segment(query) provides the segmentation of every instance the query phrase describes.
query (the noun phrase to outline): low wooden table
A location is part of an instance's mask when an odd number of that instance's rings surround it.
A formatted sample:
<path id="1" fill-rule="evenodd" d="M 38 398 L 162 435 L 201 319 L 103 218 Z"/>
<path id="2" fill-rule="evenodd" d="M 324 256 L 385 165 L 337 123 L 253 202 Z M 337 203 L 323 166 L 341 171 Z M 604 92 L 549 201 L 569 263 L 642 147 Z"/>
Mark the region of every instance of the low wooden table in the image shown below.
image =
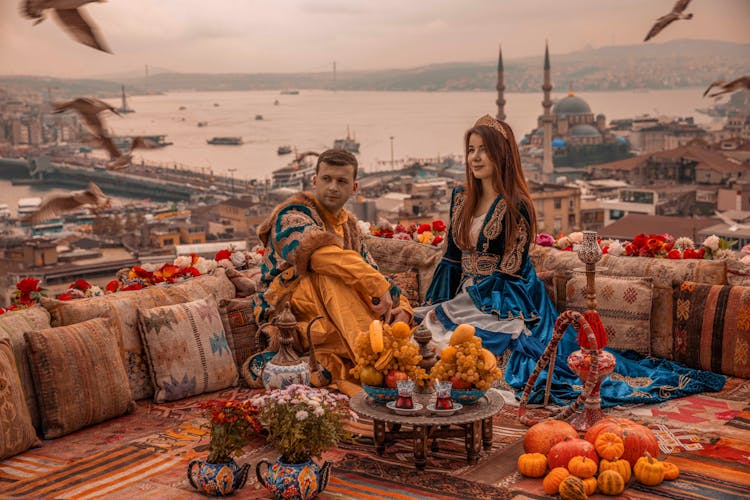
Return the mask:
<path id="1" fill-rule="evenodd" d="M 414 394 L 414 401 L 423 405 L 423 409 L 412 415 L 398 415 L 384 405 L 371 400 L 363 390 L 350 399 L 350 406 L 356 413 L 373 419 L 375 450 L 378 455 L 385 453 L 386 441 L 405 439 L 413 440 L 416 469 L 424 470 L 426 464 L 427 442 L 431 438 L 435 448 L 437 438 L 454 437 L 465 437 L 468 464 L 477 464 L 482 445 L 485 449 L 491 449 L 493 436 L 492 427 L 492 417 L 502 409 L 504 402 L 501 396 L 494 391 L 490 391 L 474 405 L 466 405 L 451 416 L 432 416 L 426 406 L 435 399 L 434 394 Z M 402 430 L 402 426 L 410 426 L 412 429 Z"/>

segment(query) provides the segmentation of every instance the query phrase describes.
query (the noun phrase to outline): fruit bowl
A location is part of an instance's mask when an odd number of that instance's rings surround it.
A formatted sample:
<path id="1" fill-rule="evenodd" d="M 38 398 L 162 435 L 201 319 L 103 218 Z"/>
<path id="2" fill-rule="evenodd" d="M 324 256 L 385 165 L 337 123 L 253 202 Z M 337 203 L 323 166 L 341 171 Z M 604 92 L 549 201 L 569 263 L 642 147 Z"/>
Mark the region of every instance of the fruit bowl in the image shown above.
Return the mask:
<path id="1" fill-rule="evenodd" d="M 368 396 L 376 402 L 381 404 L 385 404 L 391 401 L 395 401 L 398 397 L 398 389 L 394 388 L 382 387 L 376 387 L 362 384 L 362 388 Z"/>
<path id="2" fill-rule="evenodd" d="M 475 388 L 467 389 L 457 389 L 453 388 L 455 389 L 451 389 L 451 397 L 452 401 L 457 402 L 463 405 L 471 405 L 476 404 L 485 394 L 487 391 Z"/>

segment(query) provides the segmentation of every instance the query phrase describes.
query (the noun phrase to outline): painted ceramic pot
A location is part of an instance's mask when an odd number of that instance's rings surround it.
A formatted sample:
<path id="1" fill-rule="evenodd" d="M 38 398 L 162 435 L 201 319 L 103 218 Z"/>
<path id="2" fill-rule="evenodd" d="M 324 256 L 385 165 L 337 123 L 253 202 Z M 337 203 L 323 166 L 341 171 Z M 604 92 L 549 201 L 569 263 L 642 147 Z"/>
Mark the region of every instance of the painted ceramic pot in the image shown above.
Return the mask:
<path id="1" fill-rule="evenodd" d="M 263 386 L 267 389 L 282 389 L 293 384 L 310 385 L 311 372 L 308 364 L 301 360 L 299 363 L 286 365 L 278 365 L 271 360 L 266 363 L 262 373 L 262 378 Z"/>
<path id="2" fill-rule="evenodd" d="M 297 500 L 306 500 L 314 498 L 326 488 L 330 472 L 332 461 L 326 461 L 322 467 L 311 460 L 300 464 L 288 464 L 281 461 L 280 456 L 274 463 L 266 459 L 261 459 L 256 466 L 256 474 L 259 482 L 271 492 L 276 499 Z M 260 471 L 265 467 L 265 474 Z"/>
<path id="3" fill-rule="evenodd" d="M 187 476 L 190 483 L 196 490 L 207 495 L 220 497 L 232 495 L 237 490 L 243 487 L 247 479 L 247 476 L 250 465 L 246 464 L 240 467 L 234 460 L 222 463 L 209 463 L 199 459 L 195 459 L 190 461 L 187 472 Z M 197 471 L 193 469 L 197 466 Z"/>

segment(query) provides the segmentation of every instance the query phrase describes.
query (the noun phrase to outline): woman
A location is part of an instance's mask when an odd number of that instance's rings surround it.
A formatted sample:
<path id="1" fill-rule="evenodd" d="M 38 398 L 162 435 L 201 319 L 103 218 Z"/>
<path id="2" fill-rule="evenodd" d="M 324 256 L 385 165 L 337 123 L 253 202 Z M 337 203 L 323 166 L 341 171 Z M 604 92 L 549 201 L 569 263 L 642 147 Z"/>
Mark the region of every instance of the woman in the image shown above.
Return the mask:
<path id="1" fill-rule="evenodd" d="M 451 332 L 460 322 L 473 325 L 484 346 L 498 356 L 511 352 L 505 371 L 505 381 L 512 387 L 522 390 L 551 338 L 558 313 L 535 272 L 529 257 L 529 248 L 536 232 L 534 204 L 524 177 L 515 137 L 507 124 L 485 114 L 465 133 L 466 167 L 466 185 L 453 190 L 446 253 L 437 267 L 426 295 L 426 306 L 415 309 L 416 315 L 423 318 L 440 348 L 446 346 Z M 693 370 L 665 360 L 643 358 L 631 351 L 624 353 L 612 352 L 618 361 L 615 371 L 602 385 L 603 406 L 625 403 L 655 402 L 699 392 L 720 390 L 726 378 L 713 373 Z M 570 326 L 559 345 L 550 399 L 561 405 L 575 398 L 582 383 L 567 366 L 567 356 L 578 348 L 576 331 Z M 541 402 L 546 381 L 546 372 L 542 372 L 529 402 Z"/>

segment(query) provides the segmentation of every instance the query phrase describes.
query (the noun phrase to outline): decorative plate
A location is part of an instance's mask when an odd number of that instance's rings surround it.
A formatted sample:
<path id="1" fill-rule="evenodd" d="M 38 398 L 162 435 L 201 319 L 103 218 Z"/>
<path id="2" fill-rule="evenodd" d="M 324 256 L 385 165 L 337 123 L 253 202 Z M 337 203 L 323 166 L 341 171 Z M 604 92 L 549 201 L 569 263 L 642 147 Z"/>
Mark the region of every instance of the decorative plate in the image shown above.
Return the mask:
<path id="1" fill-rule="evenodd" d="M 423 409 L 423 405 L 419 403 L 413 403 L 413 408 L 400 408 L 396 407 L 396 401 L 391 401 L 386 404 L 387 408 L 394 412 L 398 415 L 413 415 Z"/>
<path id="2" fill-rule="evenodd" d="M 428 404 L 427 409 L 429 411 L 434 415 L 443 416 L 448 416 L 452 415 L 464 407 L 459 403 L 453 402 L 453 408 L 449 409 L 438 409 L 435 407 L 435 403 Z"/>

